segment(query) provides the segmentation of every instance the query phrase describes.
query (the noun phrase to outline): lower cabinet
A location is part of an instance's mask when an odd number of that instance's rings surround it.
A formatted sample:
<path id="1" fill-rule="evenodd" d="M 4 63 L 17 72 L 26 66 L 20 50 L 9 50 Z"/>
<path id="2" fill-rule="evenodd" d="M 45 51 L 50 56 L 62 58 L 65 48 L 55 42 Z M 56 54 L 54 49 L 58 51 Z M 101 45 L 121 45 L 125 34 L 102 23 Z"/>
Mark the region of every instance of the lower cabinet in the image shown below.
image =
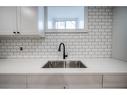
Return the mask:
<path id="1" fill-rule="evenodd" d="M 35 88 L 50 89 L 64 89 L 65 88 L 64 85 L 65 81 L 64 83 L 64 76 L 60 76 L 59 74 L 59 76 L 55 75 L 32 75 L 27 77 L 28 84 L 28 88 Z"/>
<path id="2" fill-rule="evenodd" d="M 37 88 L 46 89 L 76 89 L 93 88 L 127 88 L 127 75 L 119 74 L 120 75 L 112 74 L 108 74 L 104 75 L 0 75 L 0 89 L 7 89 L 7 88 L 11 89 L 15 89 L 30 88 L 39 89 Z"/>
<path id="3" fill-rule="evenodd" d="M 96 75 L 68 75 L 70 76 L 65 76 L 65 78 L 66 82 L 65 82 L 67 86 L 67 88 L 73 89 L 77 89 L 90 88 L 102 88 L 102 84 L 101 86 L 102 82 L 102 76 Z"/>
<path id="4" fill-rule="evenodd" d="M 102 81 L 102 76 L 89 76 L 85 75 L 87 76 L 81 75 L 82 76 L 76 75 L 67 75 L 61 76 L 63 75 L 59 76 L 61 75 L 52 75 L 46 76 L 42 75 L 42 76 L 33 75 L 33 76 L 26 77 L 28 78 L 28 88 L 37 88 L 52 89 L 67 89 L 71 88 L 69 89 L 77 88 L 75 89 L 88 88 L 101 88 L 102 86 L 101 87 Z"/>
<path id="5" fill-rule="evenodd" d="M 103 78 L 103 88 L 127 88 L 127 75 L 104 75 Z"/>
<path id="6" fill-rule="evenodd" d="M 5 89 L 10 88 L 8 89 L 13 88 L 11 89 L 16 88 L 14 89 L 18 88 L 16 89 L 21 88 L 26 88 L 26 76 L 22 75 L 0 75 L 0 88 L 1 88 Z"/>

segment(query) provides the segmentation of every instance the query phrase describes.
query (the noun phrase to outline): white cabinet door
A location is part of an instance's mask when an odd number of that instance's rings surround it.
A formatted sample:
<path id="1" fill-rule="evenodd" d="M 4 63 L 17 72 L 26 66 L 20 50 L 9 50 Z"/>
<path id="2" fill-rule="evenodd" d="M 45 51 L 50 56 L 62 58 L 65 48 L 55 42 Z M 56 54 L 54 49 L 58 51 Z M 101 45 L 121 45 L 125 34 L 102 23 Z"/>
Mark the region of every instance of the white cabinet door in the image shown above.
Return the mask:
<path id="1" fill-rule="evenodd" d="M 14 35 L 14 33 L 12 33 L 17 31 L 17 21 L 16 23 L 17 16 L 16 18 L 17 15 L 16 14 L 17 8 L 15 7 L 0 7 L 0 35 Z"/>
<path id="2" fill-rule="evenodd" d="M 26 76 L 22 75 L 0 75 L 0 88 L 5 88 L 3 89 L 7 88 L 11 88 L 9 89 L 14 88 L 26 88 Z"/>
<path id="3" fill-rule="evenodd" d="M 64 85 L 65 81 L 64 83 L 64 77 L 60 75 L 41 75 L 43 76 L 39 75 L 32 75 L 27 77 L 28 84 L 28 88 L 36 88 L 51 89 L 64 89 Z"/>
<path id="4" fill-rule="evenodd" d="M 70 76 L 65 76 L 65 77 L 67 88 L 73 89 L 77 89 L 90 88 L 101 88 L 102 86 L 102 76 L 96 75 L 68 75 Z"/>
<path id="5" fill-rule="evenodd" d="M 127 88 L 127 75 L 104 75 L 103 80 L 103 87 L 106 88 Z"/>
<path id="6" fill-rule="evenodd" d="M 92 76 L 86 75 L 88 76 L 81 75 L 83 76 L 79 75 L 81 76 L 77 75 L 41 75 L 43 76 L 39 75 L 34 75 L 27 77 L 28 79 L 27 78 L 28 82 L 28 88 L 37 88 L 52 89 L 70 89 L 68 88 L 72 89 L 74 88 L 78 89 L 89 88 L 101 88 L 102 86 L 102 76 L 98 76 L 90 75 Z"/>
<path id="7" fill-rule="evenodd" d="M 43 34 L 43 27 L 44 23 L 43 25 L 44 21 L 43 22 L 44 18 L 44 8 L 42 7 L 34 7 L 36 6 L 30 7 L 31 6 L 27 7 L 20 7 L 20 11 L 22 12 L 19 13 L 20 15 L 19 14 L 20 18 L 20 22 L 19 20 L 20 25 L 19 30 L 22 36 L 23 35 L 38 35 Z"/>

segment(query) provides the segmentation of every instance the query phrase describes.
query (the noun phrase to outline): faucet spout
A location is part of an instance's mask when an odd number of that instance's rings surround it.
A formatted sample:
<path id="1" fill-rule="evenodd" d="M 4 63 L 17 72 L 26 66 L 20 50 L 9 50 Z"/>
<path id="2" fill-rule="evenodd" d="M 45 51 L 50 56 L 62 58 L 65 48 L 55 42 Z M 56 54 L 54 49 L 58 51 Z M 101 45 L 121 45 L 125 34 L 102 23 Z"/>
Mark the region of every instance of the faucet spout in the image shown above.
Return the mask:
<path id="1" fill-rule="evenodd" d="M 68 55 L 65 54 L 65 47 L 64 43 L 60 43 L 58 50 L 60 53 L 61 49 L 61 45 L 63 45 L 63 59 L 65 59 Z"/>

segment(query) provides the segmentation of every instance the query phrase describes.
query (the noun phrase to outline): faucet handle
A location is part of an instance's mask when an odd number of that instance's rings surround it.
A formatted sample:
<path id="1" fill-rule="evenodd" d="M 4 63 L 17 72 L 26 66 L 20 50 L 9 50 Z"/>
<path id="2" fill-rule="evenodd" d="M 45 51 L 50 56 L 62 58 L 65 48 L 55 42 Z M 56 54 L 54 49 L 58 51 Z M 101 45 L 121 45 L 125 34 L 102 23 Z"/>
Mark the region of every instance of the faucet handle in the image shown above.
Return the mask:
<path id="1" fill-rule="evenodd" d="M 66 52 L 65 57 L 68 57 L 68 53 L 67 54 Z"/>
<path id="2" fill-rule="evenodd" d="M 64 56 L 63 54 L 63 59 L 64 59 L 69 56 L 66 54 Z"/>
<path id="3" fill-rule="evenodd" d="M 64 53 L 63 55 L 63 59 L 67 59 L 65 58 L 68 57 L 68 56 L 69 55 Z"/>

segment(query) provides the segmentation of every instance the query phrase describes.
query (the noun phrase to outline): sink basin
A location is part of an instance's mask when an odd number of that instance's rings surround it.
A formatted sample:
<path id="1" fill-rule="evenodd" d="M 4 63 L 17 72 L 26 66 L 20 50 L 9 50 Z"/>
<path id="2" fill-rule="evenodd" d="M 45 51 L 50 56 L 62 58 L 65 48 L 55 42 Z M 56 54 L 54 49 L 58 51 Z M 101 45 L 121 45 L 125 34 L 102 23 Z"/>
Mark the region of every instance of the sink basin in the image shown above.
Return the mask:
<path id="1" fill-rule="evenodd" d="M 80 61 L 49 61 L 41 68 L 88 68 Z"/>

